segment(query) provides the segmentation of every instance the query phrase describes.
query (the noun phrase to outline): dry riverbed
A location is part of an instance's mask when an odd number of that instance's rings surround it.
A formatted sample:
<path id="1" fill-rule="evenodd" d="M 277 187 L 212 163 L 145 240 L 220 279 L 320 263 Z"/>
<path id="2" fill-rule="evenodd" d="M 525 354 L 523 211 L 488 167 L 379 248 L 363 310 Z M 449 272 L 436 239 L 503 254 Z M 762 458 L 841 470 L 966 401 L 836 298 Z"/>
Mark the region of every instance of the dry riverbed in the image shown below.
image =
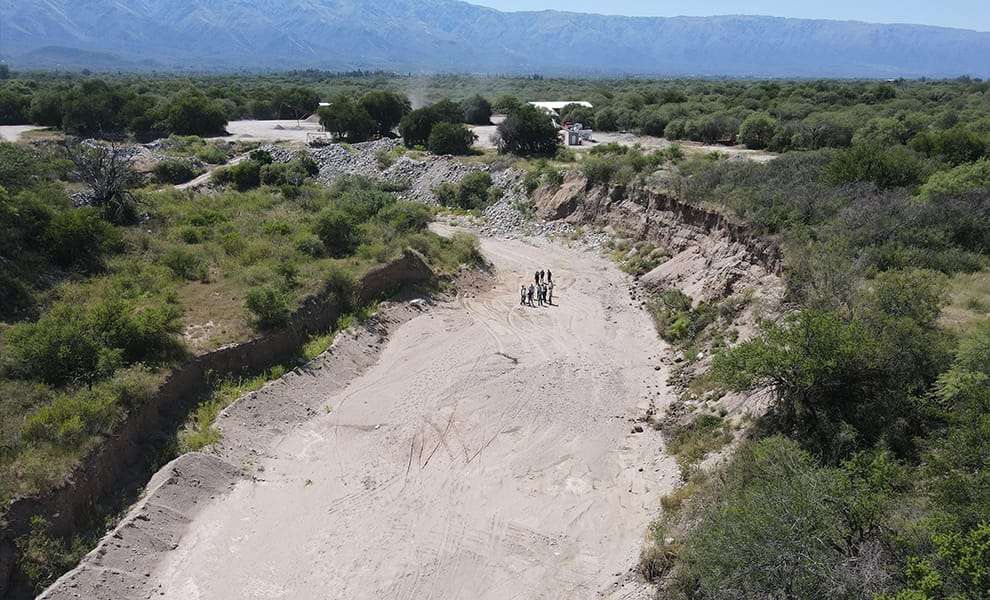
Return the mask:
<path id="1" fill-rule="evenodd" d="M 520 240 L 482 239 L 482 250 L 495 267 L 497 276 L 449 301 L 394 321 L 389 330 L 342 337 L 323 363 L 272 385 L 232 406 L 220 422 L 225 437 L 212 456 L 193 456 L 215 479 L 175 462 L 157 482 L 187 482 L 188 494 L 157 493 L 154 498 L 188 498 L 170 513 L 140 505 L 79 568 L 56 583 L 47 598 L 164 598 L 182 600 L 335 598 L 458 599 L 649 598 L 649 589 L 632 573 L 648 522 L 656 515 L 660 498 L 678 485 L 678 467 L 662 451 L 661 433 L 637 424 L 652 403 L 660 410 L 674 398 L 665 385 L 666 367 L 657 368 L 664 348 L 645 313 L 630 297 L 627 278 L 608 259 L 541 239 Z M 554 270 L 556 307 L 520 308 L 518 290 L 540 267 Z M 349 344 L 365 358 L 342 371 L 335 353 L 346 353 Z M 148 530 L 157 520 L 166 531 Z"/>

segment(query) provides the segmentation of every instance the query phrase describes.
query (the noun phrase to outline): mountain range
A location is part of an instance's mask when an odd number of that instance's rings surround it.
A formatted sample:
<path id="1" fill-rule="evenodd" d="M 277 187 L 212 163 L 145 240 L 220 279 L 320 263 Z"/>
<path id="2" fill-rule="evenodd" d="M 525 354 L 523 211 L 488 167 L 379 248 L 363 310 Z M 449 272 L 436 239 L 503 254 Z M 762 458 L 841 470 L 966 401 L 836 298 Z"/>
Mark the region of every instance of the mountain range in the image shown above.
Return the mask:
<path id="1" fill-rule="evenodd" d="M 632 74 L 670 76 L 813 77 L 950 77 L 962 75 L 990 77 L 990 32 L 924 26 L 750 16 L 683 17 L 626 17 L 551 11 L 503 12 L 454 0 L 1 0 L 0 5 L 0 57 L 17 68 L 34 68 L 215 71 L 246 70 L 258 71 L 315 68 L 333 70 L 376 69 L 400 72 L 520 73 L 563 74 Z"/>

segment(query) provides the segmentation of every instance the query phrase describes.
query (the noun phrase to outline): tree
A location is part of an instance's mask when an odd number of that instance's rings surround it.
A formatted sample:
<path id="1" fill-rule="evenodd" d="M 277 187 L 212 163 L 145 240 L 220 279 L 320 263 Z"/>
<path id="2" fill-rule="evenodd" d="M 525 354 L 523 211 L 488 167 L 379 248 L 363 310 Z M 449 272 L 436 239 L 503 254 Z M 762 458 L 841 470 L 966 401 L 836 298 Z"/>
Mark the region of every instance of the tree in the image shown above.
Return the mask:
<path id="1" fill-rule="evenodd" d="M 68 133 L 85 137 L 102 136 L 122 131 L 124 127 L 122 108 L 127 100 L 121 91 L 101 80 L 87 80 L 75 86 L 66 93 L 63 102 L 63 117 L 62 128 Z"/>
<path id="2" fill-rule="evenodd" d="M 492 107 L 493 110 L 503 114 L 507 114 L 520 107 L 524 103 L 517 97 L 510 94 L 504 94 L 497 97 Z"/>
<path id="3" fill-rule="evenodd" d="M 300 86 L 294 86 L 286 88 L 279 88 L 271 100 L 272 113 L 276 119 L 290 119 L 299 120 L 312 113 L 318 108 L 319 100 L 319 95 L 312 89 Z"/>
<path id="4" fill-rule="evenodd" d="M 339 95 L 330 102 L 328 106 L 321 108 L 319 112 L 321 125 L 338 139 L 343 139 L 350 142 L 359 142 L 367 140 L 376 127 L 376 123 L 367 110 L 351 97 L 346 95 Z"/>
<path id="5" fill-rule="evenodd" d="M 171 99 L 164 108 L 165 121 L 170 131 L 180 135 L 200 135 L 223 134 L 228 119 L 219 103 L 197 92 L 184 92 Z"/>
<path id="6" fill-rule="evenodd" d="M 123 151 L 112 143 L 86 144 L 75 142 L 68 147 L 68 156 L 74 166 L 73 175 L 90 188 L 89 204 L 100 210 L 103 218 L 112 223 L 120 224 L 133 222 L 136 217 L 137 201 L 130 190 L 137 184 L 137 177 Z"/>
<path id="7" fill-rule="evenodd" d="M 429 137 L 435 125 L 440 122 L 439 118 L 429 106 L 412 111 L 403 118 L 400 124 L 399 129 L 400 134 L 403 138 L 404 143 L 407 147 L 424 146 L 428 143 Z"/>
<path id="8" fill-rule="evenodd" d="M 29 95 L 21 92 L 19 88 L 7 87 L 0 90 L 0 125 L 18 125 L 28 123 L 30 104 L 31 99 Z"/>
<path id="9" fill-rule="evenodd" d="M 438 155 L 464 155 L 469 154 L 476 137 L 469 129 L 462 125 L 442 122 L 434 125 L 428 139 L 427 147 L 431 153 Z"/>
<path id="10" fill-rule="evenodd" d="M 762 149 L 766 148 L 777 131 L 778 125 L 778 121 L 767 113 L 763 112 L 757 112 L 749 115 L 742 123 L 739 130 L 739 141 L 748 147 L 754 149 Z"/>
<path id="11" fill-rule="evenodd" d="M 642 134 L 651 136 L 662 137 L 669 121 L 666 113 L 660 109 L 648 108 L 642 111 L 639 116 L 639 129 Z"/>
<path id="12" fill-rule="evenodd" d="M 477 94 L 462 101 L 463 119 L 465 123 L 477 125 L 487 125 L 491 124 L 492 107 L 488 100 Z"/>
<path id="13" fill-rule="evenodd" d="M 431 106 L 431 110 L 436 117 L 438 122 L 459 123 L 464 123 L 464 112 L 461 105 L 445 98 Z"/>
<path id="14" fill-rule="evenodd" d="M 515 154 L 552 156 L 556 153 L 559 145 L 558 130 L 549 115 L 532 105 L 524 105 L 508 115 L 506 119 L 498 126 L 497 130 L 500 140 L 500 150 Z"/>
<path id="15" fill-rule="evenodd" d="M 392 131 L 411 110 L 411 106 L 408 98 L 393 92 L 383 91 L 373 91 L 364 95 L 359 102 L 376 123 L 376 131 L 379 135 L 386 136 L 391 135 Z"/>
<path id="16" fill-rule="evenodd" d="M 595 115 L 594 128 L 603 131 L 616 131 L 618 128 L 618 124 L 619 116 L 616 110 L 612 108 L 602 108 Z"/>
<path id="17" fill-rule="evenodd" d="M 56 89 L 44 89 L 35 93 L 31 102 L 29 116 L 31 122 L 35 124 L 51 127 L 61 127 L 63 119 L 62 98 L 62 92 Z"/>

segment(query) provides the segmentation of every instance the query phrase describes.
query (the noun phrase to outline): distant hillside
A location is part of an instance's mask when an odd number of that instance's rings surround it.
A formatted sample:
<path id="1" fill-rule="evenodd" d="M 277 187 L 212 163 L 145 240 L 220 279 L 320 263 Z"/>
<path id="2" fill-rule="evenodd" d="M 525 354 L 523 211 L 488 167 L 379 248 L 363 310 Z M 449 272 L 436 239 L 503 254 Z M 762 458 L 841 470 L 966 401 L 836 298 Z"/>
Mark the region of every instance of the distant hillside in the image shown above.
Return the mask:
<path id="1" fill-rule="evenodd" d="M 555 12 L 506 13 L 453 0 L 4 0 L 0 5 L 0 55 L 18 67 L 218 69 L 274 69 L 301 68 L 520 73 L 693 75 L 843 77 L 990 76 L 990 33 L 914 25 L 891 25 L 749 16 L 638 18 Z"/>

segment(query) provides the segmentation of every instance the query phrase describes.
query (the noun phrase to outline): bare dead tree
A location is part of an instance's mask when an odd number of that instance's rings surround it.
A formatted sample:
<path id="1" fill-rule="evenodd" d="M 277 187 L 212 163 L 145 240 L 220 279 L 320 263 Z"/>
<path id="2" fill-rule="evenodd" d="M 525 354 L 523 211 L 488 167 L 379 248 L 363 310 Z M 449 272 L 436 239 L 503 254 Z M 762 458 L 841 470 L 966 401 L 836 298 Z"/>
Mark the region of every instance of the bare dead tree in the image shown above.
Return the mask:
<path id="1" fill-rule="evenodd" d="M 138 183 L 138 176 L 132 168 L 129 159 L 115 142 L 75 142 L 67 144 L 69 160 L 74 164 L 73 175 L 91 189 L 90 205 L 100 209 L 105 220 L 118 224 L 131 222 L 136 218 L 137 200 L 130 190 Z"/>

